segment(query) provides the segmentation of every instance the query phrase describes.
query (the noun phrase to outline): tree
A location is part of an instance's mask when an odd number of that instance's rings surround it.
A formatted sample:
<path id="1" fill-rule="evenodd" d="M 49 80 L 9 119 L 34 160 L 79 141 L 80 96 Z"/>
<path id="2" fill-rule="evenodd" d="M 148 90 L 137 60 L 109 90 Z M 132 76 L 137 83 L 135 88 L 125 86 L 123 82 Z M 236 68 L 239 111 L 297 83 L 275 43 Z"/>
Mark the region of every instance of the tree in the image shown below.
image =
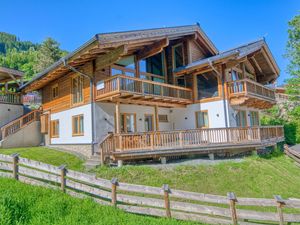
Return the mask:
<path id="1" fill-rule="evenodd" d="M 41 72 L 52 64 L 57 61 L 63 56 L 67 53 L 59 48 L 60 44 L 58 42 L 51 38 L 47 38 L 41 45 L 38 50 L 35 64 L 34 69 L 37 72 Z"/>
<path id="2" fill-rule="evenodd" d="M 287 80 L 287 93 L 291 95 L 291 100 L 299 100 L 298 98 L 300 95 L 300 15 L 297 15 L 289 22 L 288 37 L 289 38 L 287 44 L 286 56 L 290 61 L 288 67 L 288 72 L 291 76 L 291 78 Z"/>

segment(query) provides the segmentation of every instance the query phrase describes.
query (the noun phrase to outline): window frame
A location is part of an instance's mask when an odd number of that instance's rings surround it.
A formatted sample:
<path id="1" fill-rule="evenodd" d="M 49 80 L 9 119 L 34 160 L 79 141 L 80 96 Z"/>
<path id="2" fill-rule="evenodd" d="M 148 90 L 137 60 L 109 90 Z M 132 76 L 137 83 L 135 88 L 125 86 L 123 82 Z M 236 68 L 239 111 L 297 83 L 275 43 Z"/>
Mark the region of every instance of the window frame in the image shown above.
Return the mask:
<path id="1" fill-rule="evenodd" d="M 59 96 L 59 87 L 57 82 L 56 84 L 52 85 L 51 88 L 51 99 L 53 100 L 58 98 Z M 56 95 L 54 97 L 54 93 L 53 95 L 55 89 L 57 89 L 55 92 Z"/>
<path id="2" fill-rule="evenodd" d="M 120 113 L 120 132 L 123 133 L 133 133 L 137 132 L 137 126 L 136 113 Z M 133 115 L 134 121 L 134 132 L 128 132 L 126 131 L 127 125 L 126 116 L 128 115 Z M 124 124 L 122 124 L 121 120 L 122 122 L 122 116 L 124 116 L 123 123 Z M 115 116 L 115 122 L 116 120 L 116 114 Z M 122 127 L 123 125 L 123 129 L 122 131 Z M 115 127 L 116 129 L 116 126 Z"/>
<path id="3" fill-rule="evenodd" d="M 84 77 L 80 75 L 76 74 L 77 75 L 73 75 L 71 79 L 71 105 L 74 106 L 82 104 L 84 101 Z M 74 79 L 78 79 L 79 77 L 79 81 L 82 82 L 82 87 L 81 92 L 82 96 L 81 97 L 81 101 L 74 102 L 74 90 L 73 92 Z M 77 91 L 76 95 L 77 93 L 77 99 L 78 97 L 78 93 L 79 87 Z"/>
<path id="4" fill-rule="evenodd" d="M 72 136 L 84 136 L 84 114 L 80 114 L 72 116 Z M 77 129 L 78 133 L 75 133 L 75 131 L 76 121 L 75 121 L 77 118 Z M 80 119 L 82 116 L 82 129 L 80 129 Z"/>
<path id="5" fill-rule="evenodd" d="M 181 66 L 177 67 L 176 66 L 175 52 L 175 48 L 179 47 L 180 45 L 182 48 L 182 57 L 183 63 L 182 63 L 183 65 L 182 66 L 186 65 L 185 64 L 185 56 L 184 51 L 185 53 L 184 49 L 184 45 L 183 43 L 179 43 L 173 46 L 172 47 L 172 66 L 174 70 L 180 67 Z"/>
<path id="6" fill-rule="evenodd" d="M 59 119 L 54 119 L 56 120 L 51 120 L 50 123 L 50 131 L 51 129 L 50 133 L 50 137 L 53 138 L 59 138 L 60 131 L 59 127 L 60 129 L 59 123 Z M 57 133 L 54 133 L 54 132 L 56 129 L 55 130 L 56 125 L 58 129 L 57 129 Z"/>
<path id="7" fill-rule="evenodd" d="M 196 125 L 196 129 L 207 128 L 209 128 L 210 123 L 209 121 L 209 117 L 208 110 L 200 110 L 195 112 L 195 116 L 196 122 L 195 120 Z M 208 122 L 207 126 L 198 127 L 198 121 L 199 113 L 206 113 L 207 115 L 207 124 Z"/>
<path id="8" fill-rule="evenodd" d="M 144 127 L 145 131 L 146 132 L 151 132 L 155 130 L 154 125 L 154 114 L 144 114 L 144 126 L 145 126 L 146 117 L 151 117 L 151 121 L 152 131 L 146 131 L 146 127 Z"/>
<path id="9" fill-rule="evenodd" d="M 250 126 L 255 127 L 260 125 L 259 120 L 260 122 L 259 117 L 259 112 L 257 111 L 250 111 L 249 114 Z M 254 120 L 256 124 L 254 125 L 253 126 L 253 122 Z M 255 115 L 253 118 L 254 113 Z"/>
<path id="10" fill-rule="evenodd" d="M 238 113 L 236 115 L 236 126 L 239 127 L 248 127 L 247 112 L 246 110 L 238 110 Z M 245 119 L 244 123 L 245 121 L 245 126 L 242 126 L 242 125 L 241 121 L 242 117 L 237 115 L 242 112 L 244 115 L 244 117 L 243 118 Z M 238 123 L 239 120 L 239 125 Z"/>
<path id="11" fill-rule="evenodd" d="M 168 114 L 158 114 L 158 122 L 161 123 L 168 123 L 169 121 Z M 162 116 L 165 116 L 166 119 L 162 119 Z"/>

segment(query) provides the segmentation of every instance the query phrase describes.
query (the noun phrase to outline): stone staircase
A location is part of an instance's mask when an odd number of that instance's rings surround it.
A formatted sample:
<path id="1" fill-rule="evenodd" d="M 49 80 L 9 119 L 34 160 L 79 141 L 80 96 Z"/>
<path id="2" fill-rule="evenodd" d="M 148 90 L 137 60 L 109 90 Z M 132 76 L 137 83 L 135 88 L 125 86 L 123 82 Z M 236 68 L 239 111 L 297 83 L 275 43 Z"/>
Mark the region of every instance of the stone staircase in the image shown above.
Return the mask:
<path id="1" fill-rule="evenodd" d="M 92 169 L 97 167 L 101 165 L 101 163 L 100 156 L 98 155 L 94 155 L 90 157 L 85 163 L 86 170 L 87 169 Z"/>

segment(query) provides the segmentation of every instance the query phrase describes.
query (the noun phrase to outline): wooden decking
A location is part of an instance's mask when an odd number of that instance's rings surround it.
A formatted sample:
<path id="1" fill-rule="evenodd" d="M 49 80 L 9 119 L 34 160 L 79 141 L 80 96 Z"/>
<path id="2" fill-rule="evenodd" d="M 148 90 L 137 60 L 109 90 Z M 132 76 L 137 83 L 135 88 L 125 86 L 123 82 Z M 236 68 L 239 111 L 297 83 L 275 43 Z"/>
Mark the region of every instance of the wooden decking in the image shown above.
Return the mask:
<path id="1" fill-rule="evenodd" d="M 192 91 L 191 89 L 154 81 L 149 80 L 146 78 L 153 77 L 160 77 L 157 75 L 140 72 L 139 76 L 144 78 L 132 77 L 136 75 L 135 74 L 134 70 L 126 69 L 119 72 L 123 74 L 118 74 L 106 79 L 102 82 L 97 84 L 96 99 L 97 101 L 108 102 L 121 102 L 129 104 L 156 105 L 166 107 L 178 107 L 187 105 L 192 103 Z"/>
<path id="2" fill-rule="evenodd" d="M 105 158 L 107 156 L 111 157 L 114 159 L 128 159 L 154 157 L 175 155 L 198 154 L 205 154 L 216 151 L 220 152 L 224 152 L 225 149 L 252 148 L 273 145 L 284 140 L 283 126 L 263 126 L 261 127 L 214 128 L 204 129 L 185 130 L 165 131 L 149 132 L 126 134 L 110 134 L 100 146 L 101 155 Z"/>
<path id="3" fill-rule="evenodd" d="M 275 90 L 272 89 L 264 86 L 258 83 L 248 79 L 242 79 L 244 80 L 240 80 L 228 83 L 228 92 L 230 100 L 230 104 L 233 105 L 239 105 L 248 107 L 252 107 L 262 109 L 266 109 L 271 107 L 276 103 L 275 94 Z"/>
<path id="4" fill-rule="evenodd" d="M 8 92 L 1 92 L 0 90 L 0 103 L 11 104 L 22 104 L 22 98 L 20 93 Z"/>

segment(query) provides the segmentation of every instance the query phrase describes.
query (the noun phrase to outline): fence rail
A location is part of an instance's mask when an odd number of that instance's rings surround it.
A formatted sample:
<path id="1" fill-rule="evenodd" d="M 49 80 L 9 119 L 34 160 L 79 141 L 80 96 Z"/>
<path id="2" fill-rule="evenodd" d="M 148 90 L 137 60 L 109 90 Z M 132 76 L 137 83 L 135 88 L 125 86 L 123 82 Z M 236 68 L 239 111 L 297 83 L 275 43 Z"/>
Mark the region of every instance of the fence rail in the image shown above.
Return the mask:
<path id="1" fill-rule="evenodd" d="M 91 198 L 100 204 L 112 205 L 128 212 L 146 215 L 173 218 L 183 220 L 192 220 L 205 223 L 214 224 L 250 224 L 270 222 L 273 224 L 283 224 L 286 222 L 300 222 L 300 214 L 288 213 L 283 212 L 285 208 L 293 208 L 300 209 L 300 199 L 291 198 L 289 199 L 283 199 L 279 196 L 274 196 L 274 199 L 258 198 L 239 198 L 233 193 L 229 193 L 225 196 L 197 193 L 172 189 L 166 183 L 162 188 L 124 183 L 120 182 L 115 177 L 111 180 L 96 178 L 95 176 L 75 171 L 69 170 L 63 165 L 59 167 L 19 157 L 17 154 L 10 156 L 0 154 L 0 176 L 5 177 L 10 177 L 25 183 L 57 189 L 76 197 L 85 198 Z M 272 207 L 273 211 L 268 212 L 256 210 L 241 209 L 240 206 Z"/>

